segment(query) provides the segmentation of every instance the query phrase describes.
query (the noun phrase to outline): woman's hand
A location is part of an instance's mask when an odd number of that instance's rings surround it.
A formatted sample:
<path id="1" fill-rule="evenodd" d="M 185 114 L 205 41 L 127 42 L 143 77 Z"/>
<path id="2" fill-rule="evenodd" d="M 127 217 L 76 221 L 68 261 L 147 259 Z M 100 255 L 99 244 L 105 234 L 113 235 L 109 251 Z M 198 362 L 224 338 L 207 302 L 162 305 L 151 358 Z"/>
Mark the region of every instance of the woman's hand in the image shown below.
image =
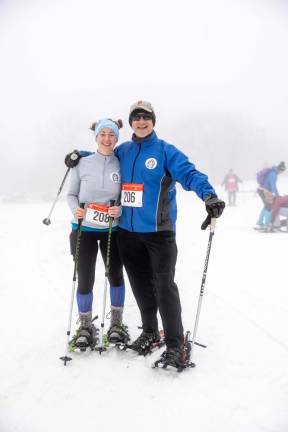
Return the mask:
<path id="1" fill-rule="evenodd" d="M 116 218 L 120 217 L 121 213 L 121 206 L 112 206 L 108 208 L 108 213 L 110 217 Z"/>
<path id="2" fill-rule="evenodd" d="M 83 219 L 85 215 L 85 209 L 79 207 L 77 208 L 76 209 L 74 213 L 75 218 L 78 219 Z"/>

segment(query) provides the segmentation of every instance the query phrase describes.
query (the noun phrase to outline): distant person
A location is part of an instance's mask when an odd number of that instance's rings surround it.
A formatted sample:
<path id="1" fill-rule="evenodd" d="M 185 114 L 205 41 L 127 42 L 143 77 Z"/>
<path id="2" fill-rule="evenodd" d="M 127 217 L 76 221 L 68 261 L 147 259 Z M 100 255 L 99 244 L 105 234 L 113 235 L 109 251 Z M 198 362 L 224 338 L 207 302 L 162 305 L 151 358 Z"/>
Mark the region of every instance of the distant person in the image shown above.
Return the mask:
<path id="1" fill-rule="evenodd" d="M 237 193 L 239 190 L 238 184 L 243 182 L 242 181 L 234 172 L 231 168 L 228 173 L 225 176 L 223 180 L 221 185 L 225 187 L 225 191 L 227 192 L 228 196 L 228 205 L 231 206 L 235 206 L 236 204 L 236 197 Z"/>
<path id="2" fill-rule="evenodd" d="M 280 231 L 282 226 L 284 226 L 287 231 L 288 227 L 288 218 L 287 220 L 288 214 L 288 195 L 284 196 L 276 196 L 273 201 L 271 208 L 271 218 L 270 223 L 267 224 L 267 228 L 266 231 L 269 232 L 275 232 Z M 280 216 L 282 216 L 286 219 L 282 220 L 280 220 Z"/>
<path id="3" fill-rule="evenodd" d="M 257 173 L 256 177 L 258 184 L 257 192 L 261 199 L 264 205 L 263 209 L 261 211 L 257 221 L 255 229 L 266 229 L 268 225 L 271 221 L 271 215 L 272 205 L 275 197 L 278 197 L 279 195 L 277 187 L 277 179 L 279 174 L 283 173 L 286 169 L 285 162 L 282 161 L 276 166 L 269 168 L 265 168 Z"/>

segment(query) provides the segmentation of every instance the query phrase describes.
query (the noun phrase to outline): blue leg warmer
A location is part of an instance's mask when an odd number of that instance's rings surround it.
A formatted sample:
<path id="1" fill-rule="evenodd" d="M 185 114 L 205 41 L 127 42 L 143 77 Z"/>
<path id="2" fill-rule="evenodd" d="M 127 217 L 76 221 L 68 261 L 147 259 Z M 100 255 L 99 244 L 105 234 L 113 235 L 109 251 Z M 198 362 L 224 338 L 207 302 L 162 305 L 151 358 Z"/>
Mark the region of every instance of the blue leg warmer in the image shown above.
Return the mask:
<path id="1" fill-rule="evenodd" d="M 110 292 L 111 306 L 118 307 L 122 307 L 124 306 L 125 294 L 125 284 L 118 286 L 110 286 Z"/>
<path id="2" fill-rule="evenodd" d="M 84 313 L 88 312 L 92 310 L 93 297 L 93 293 L 91 292 L 92 293 L 84 294 L 77 293 L 76 298 L 77 298 L 78 310 L 79 312 Z"/>

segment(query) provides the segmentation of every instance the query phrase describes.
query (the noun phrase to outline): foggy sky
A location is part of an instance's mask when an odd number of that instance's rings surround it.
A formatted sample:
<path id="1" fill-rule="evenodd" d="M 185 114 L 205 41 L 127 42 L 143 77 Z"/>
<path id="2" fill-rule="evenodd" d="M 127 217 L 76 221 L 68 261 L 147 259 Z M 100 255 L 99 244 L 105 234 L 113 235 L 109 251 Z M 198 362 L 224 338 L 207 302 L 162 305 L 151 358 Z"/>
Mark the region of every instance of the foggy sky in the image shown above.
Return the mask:
<path id="1" fill-rule="evenodd" d="M 94 150 L 95 144 L 88 127 L 91 122 L 103 117 L 122 118 L 125 126 L 121 133 L 120 142 L 130 137 L 131 133 L 128 123 L 129 106 L 138 99 L 151 100 L 156 112 L 156 132 L 162 138 L 176 145 L 188 155 L 198 168 L 208 173 L 212 181 L 219 182 L 230 167 L 235 168 L 241 178 L 252 178 L 263 164 L 274 164 L 284 159 L 288 164 L 288 127 L 287 123 L 288 101 L 288 62 L 287 58 L 288 26 L 288 9 L 286 1 L 270 0 L 210 0 L 146 1 L 142 3 L 129 0 L 96 1 L 92 0 L 34 0 L 10 1 L 0 0 L 0 132 L 1 184 L 0 197 L 9 196 L 18 198 L 24 195 L 49 197 L 56 193 L 65 171 L 63 160 L 66 153 L 75 148 Z"/>

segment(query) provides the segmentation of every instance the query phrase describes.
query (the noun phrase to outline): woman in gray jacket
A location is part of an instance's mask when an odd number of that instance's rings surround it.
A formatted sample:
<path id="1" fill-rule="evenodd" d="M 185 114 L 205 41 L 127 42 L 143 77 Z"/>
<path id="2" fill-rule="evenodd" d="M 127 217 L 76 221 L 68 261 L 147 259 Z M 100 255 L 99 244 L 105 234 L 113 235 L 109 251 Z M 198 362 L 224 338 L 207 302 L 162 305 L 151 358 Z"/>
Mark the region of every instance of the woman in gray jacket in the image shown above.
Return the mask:
<path id="1" fill-rule="evenodd" d="M 110 285 L 111 311 L 111 323 L 108 333 L 108 341 L 113 342 L 127 342 L 128 338 L 127 328 L 122 324 L 122 320 L 125 292 L 123 273 L 123 267 L 120 260 L 116 241 L 118 226 L 118 221 L 121 211 L 121 205 L 110 206 L 111 199 L 118 203 L 121 191 L 121 183 L 119 161 L 113 154 L 113 150 L 118 140 L 119 130 L 122 126 L 121 119 L 116 122 L 110 119 L 104 119 L 93 125 L 97 146 L 97 151 L 93 154 L 81 159 L 78 165 L 72 168 L 69 190 L 67 196 L 68 204 L 74 216 L 70 238 L 72 255 L 75 254 L 78 219 L 83 219 L 81 227 L 81 241 L 79 250 L 77 300 L 80 322 L 80 327 L 73 342 L 75 347 L 84 349 L 95 342 L 95 329 L 92 322 L 93 284 L 94 286 L 96 260 L 99 246 L 104 263 L 106 262 L 109 216 L 114 218 L 111 238 L 110 267 L 108 277 Z M 80 207 L 80 203 L 85 203 L 84 209 Z"/>

